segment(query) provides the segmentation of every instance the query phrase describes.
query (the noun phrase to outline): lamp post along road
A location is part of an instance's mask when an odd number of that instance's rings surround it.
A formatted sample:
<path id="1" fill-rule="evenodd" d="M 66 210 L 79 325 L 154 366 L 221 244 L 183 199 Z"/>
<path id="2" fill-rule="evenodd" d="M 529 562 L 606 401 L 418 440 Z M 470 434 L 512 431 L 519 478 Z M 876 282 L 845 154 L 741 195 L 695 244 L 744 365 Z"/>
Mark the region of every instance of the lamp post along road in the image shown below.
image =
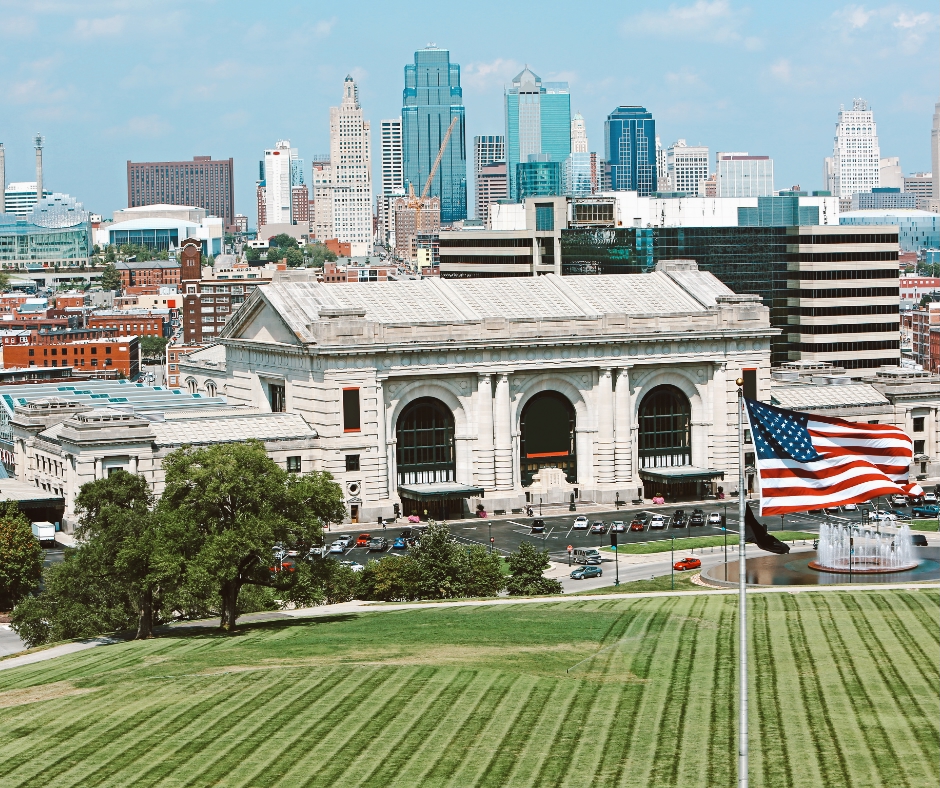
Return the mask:
<path id="1" fill-rule="evenodd" d="M 736 381 L 737 387 L 739 450 L 739 484 L 738 495 L 739 517 L 739 733 L 738 784 L 739 788 L 748 788 L 748 669 L 747 646 L 746 605 L 746 559 L 745 520 L 746 514 L 744 452 L 744 406 L 743 379 L 739 377 Z"/>

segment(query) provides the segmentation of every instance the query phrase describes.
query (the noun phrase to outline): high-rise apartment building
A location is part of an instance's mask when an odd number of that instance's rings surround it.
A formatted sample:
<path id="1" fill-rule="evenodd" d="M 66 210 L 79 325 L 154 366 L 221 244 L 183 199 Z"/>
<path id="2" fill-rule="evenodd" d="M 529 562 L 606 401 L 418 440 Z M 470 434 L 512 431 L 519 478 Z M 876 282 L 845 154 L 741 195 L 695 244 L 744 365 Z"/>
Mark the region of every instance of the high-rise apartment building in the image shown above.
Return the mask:
<path id="1" fill-rule="evenodd" d="M 640 196 L 649 196 L 657 188 L 657 171 L 655 122 L 650 112 L 639 106 L 620 106 L 609 115 L 605 124 L 605 151 L 611 188 L 618 191 L 624 190 L 637 191 Z"/>
<path id="2" fill-rule="evenodd" d="M 127 162 L 127 188 L 129 208 L 161 204 L 197 207 L 205 209 L 208 215 L 222 218 L 226 228 L 235 226 L 233 158 L 213 161 L 210 156 L 195 156 L 192 161 L 162 162 Z"/>
<path id="3" fill-rule="evenodd" d="M 344 80 L 343 99 L 340 106 L 330 108 L 330 158 L 332 170 L 333 238 L 350 245 L 353 257 L 371 253 L 373 240 L 370 123 L 364 120 L 356 84 L 350 75 Z"/>
<path id="4" fill-rule="evenodd" d="M 668 180 L 671 191 L 684 193 L 688 195 L 698 195 L 699 183 L 708 177 L 708 167 L 709 149 L 704 146 L 688 146 L 685 139 L 680 139 L 667 149 L 666 153 Z"/>
<path id="5" fill-rule="evenodd" d="M 404 194 L 404 181 L 402 143 L 402 122 L 401 118 L 380 121 L 381 144 L 382 194 L 389 195 Z"/>
<path id="6" fill-rule="evenodd" d="M 467 218 L 467 178 L 465 114 L 460 83 L 460 66 L 450 62 L 449 51 L 432 45 L 415 52 L 414 63 L 405 65 L 402 118 L 402 146 L 405 191 L 410 187 L 420 196 L 451 123 L 456 117 L 456 124 L 429 189 L 428 197 L 440 197 L 440 221 L 445 224 Z"/>
<path id="7" fill-rule="evenodd" d="M 666 192 L 670 191 L 667 166 L 667 154 L 666 150 L 662 145 L 660 137 L 658 135 L 655 140 L 656 150 L 657 178 L 656 192 Z"/>
<path id="8" fill-rule="evenodd" d="M 506 146 L 510 199 L 520 199 L 517 183 L 517 169 L 519 164 L 530 162 L 530 156 L 548 156 L 550 161 L 562 164 L 571 152 L 571 126 L 570 95 L 567 82 L 544 82 L 527 67 L 512 80 L 505 92 Z"/>
<path id="9" fill-rule="evenodd" d="M 37 204 L 37 182 L 13 182 L 6 185 L 4 196 L 5 212 L 12 215 L 22 218 L 28 217 Z M 44 189 L 44 197 L 49 197 L 52 193 Z"/>
<path id="10" fill-rule="evenodd" d="M 935 112 L 933 118 L 931 137 L 932 178 L 933 184 L 933 197 L 940 199 L 940 100 L 935 107 Z"/>
<path id="11" fill-rule="evenodd" d="M 333 232 L 332 168 L 328 157 L 315 158 L 312 164 L 312 176 L 311 181 L 313 209 L 310 216 L 311 230 L 315 238 L 321 242 L 334 237 Z"/>
<path id="12" fill-rule="evenodd" d="M 824 164 L 825 187 L 835 196 L 849 199 L 854 193 L 871 191 L 872 188 L 880 186 L 880 148 L 873 113 L 863 99 L 855 99 L 851 110 L 840 109 L 837 123 L 832 157 L 827 157 Z"/>
<path id="13" fill-rule="evenodd" d="M 746 152 L 717 152 L 716 157 L 717 197 L 745 198 L 774 196 L 773 160 L 768 156 L 750 155 Z"/>
<path id="14" fill-rule="evenodd" d="M 291 148 L 289 140 L 278 140 L 274 148 L 264 151 L 264 158 L 260 165 L 259 200 L 259 227 L 268 224 L 292 224 L 292 191 L 294 170 L 291 160 L 297 157 L 297 149 Z M 264 216 L 260 215 L 263 206 Z"/>
<path id="15" fill-rule="evenodd" d="M 489 206 L 492 202 L 508 199 L 508 178 L 507 174 L 505 136 L 501 135 L 474 136 L 473 151 L 475 195 L 475 216 L 486 224 L 489 218 Z"/>
<path id="16" fill-rule="evenodd" d="M 903 191 L 906 193 L 913 193 L 919 199 L 930 199 L 933 195 L 933 178 L 931 173 L 915 173 L 904 177 L 903 182 Z"/>

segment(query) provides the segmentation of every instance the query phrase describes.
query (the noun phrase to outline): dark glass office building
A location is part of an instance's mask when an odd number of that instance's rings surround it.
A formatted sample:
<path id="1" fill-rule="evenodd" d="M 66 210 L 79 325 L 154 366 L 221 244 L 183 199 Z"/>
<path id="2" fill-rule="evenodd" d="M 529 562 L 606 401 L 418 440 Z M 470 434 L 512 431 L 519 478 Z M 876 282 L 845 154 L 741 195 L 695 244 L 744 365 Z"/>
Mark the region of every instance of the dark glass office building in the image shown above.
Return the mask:
<path id="1" fill-rule="evenodd" d="M 402 118 L 402 142 L 404 185 L 406 192 L 411 186 L 417 195 L 421 194 L 452 120 L 457 121 L 427 196 L 441 198 L 441 224 L 447 224 L 467 218 L 467 177 L 465 117 L 460 80 L 460 66 L 450 62 L 448 50 L 429 47 L 415 52 L 415 63 L 405 65 Z"/>
<path id="2" fill-rule="evenodd" d="M 657 184 L 656 139 L 655 122 L 650 112 L 639 106 L 620 106 L 609 115 L 605 123 L 605 153 L 610 172 L 610 182 L 612 190 L 626 190 L 637 191 L 640 196 L 648 196 L 655 192 Z"/>
<path id="3" fill-rule="evenodd" d="M 516 164 L 516 182 L 520 200 L 530 197 L 539 196 L 557 196 L 562 193 L 561 174 L 561 164 L 556 161 L 531 161 Z"/>

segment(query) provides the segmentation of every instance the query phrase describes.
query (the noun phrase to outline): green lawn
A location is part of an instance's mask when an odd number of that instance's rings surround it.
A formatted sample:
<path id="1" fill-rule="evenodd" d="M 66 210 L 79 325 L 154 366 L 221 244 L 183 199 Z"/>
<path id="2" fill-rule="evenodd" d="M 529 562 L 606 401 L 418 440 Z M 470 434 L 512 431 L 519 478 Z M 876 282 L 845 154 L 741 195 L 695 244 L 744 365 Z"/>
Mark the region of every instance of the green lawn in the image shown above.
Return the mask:
<path id="1" fill-rule="evenodd" d="M 692 583 L 692 577 L 699 575 L 698 571 L 676 571 L 674 575 L 674 588 L 672 575 L 659 576 L 646 580 L 624 582 L 617 586 L 608 586 L 578 593 L 582 595 L 590 595 L 620 593 L 642 593 L 674 590 L 679 591 L 703 591 L 707 589 L 702 586 Z"/>
<path id="2" fill-rule="evenodd" d="M 938 532 L 938 522 L 936 518 L 932 520 L 915 520 L 908 522 L 912 530 L 931 532 Z"/>
<path id="3" fill-rule="evenodd" d="M 684 536 L 675 538 L 675 551 L 683 551 L 711 547 L 723 547 L 726 539 L 722 536 Z M 639 543 L 619 544 L 617 550 L 620 554 L 647 554 L 663 552 L 669 552 L 672 548 L 672 540 L 667 538 L 655 541 Z M 797 531 L 772 531 L 771 534 L 782 541 L 790 542 L 794 540 L 806 540 L 810 543 L 817 537 L 813 534 Z M 729 533 L 727 537 L 727 543 L 729 547 L 738 545 L 738 535 Z M 613 552 L 611 546 L 601 547 L 602 551 Z"/>
<path id="4" fill-rule="evenodd" d="M 736 597 L 721 594 L 659 598 L 568 602 L 388 612 L 247 626 L 235 635 L 191 634 L 97 648 L 56 660 L 0 672 L 0 786 L 376 786 L 380 788 L 502 786 L 734 786 L 736 749 Z M 889 591 L 751 594 L 751 786 L 799 788 L 937 785 L 939 777 L 937 591 Z"/>

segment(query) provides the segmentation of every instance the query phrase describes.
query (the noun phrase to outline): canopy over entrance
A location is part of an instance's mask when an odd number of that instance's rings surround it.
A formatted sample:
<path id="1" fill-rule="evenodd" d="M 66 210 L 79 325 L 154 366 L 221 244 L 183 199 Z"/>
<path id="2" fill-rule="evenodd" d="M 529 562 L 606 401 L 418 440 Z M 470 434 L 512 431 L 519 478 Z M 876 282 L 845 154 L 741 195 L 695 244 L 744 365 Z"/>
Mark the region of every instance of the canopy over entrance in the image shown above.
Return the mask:
<path id="1" fill-rule="evenodd" d="M 698 500 L 715 495 L 717 490 L 716 480 L 724 479 L 724 471 L 686 465 L 668 467 L 652 468 L 641 468 L 639 474 L 644 483 L 644 496 L 648 498 L 660 493 L 668 501 L 689 500 Z"/>
<path id="2" fill-rule="evenodd" d="M 442 520 L 460 518 L 465 515 L 463 501 L 470 497 L 483 497 L 484 488 L 452 482 L 440 482 L 438 483 L 399 485 L 398 490 L 405 516 L 415 515 Z"/>

